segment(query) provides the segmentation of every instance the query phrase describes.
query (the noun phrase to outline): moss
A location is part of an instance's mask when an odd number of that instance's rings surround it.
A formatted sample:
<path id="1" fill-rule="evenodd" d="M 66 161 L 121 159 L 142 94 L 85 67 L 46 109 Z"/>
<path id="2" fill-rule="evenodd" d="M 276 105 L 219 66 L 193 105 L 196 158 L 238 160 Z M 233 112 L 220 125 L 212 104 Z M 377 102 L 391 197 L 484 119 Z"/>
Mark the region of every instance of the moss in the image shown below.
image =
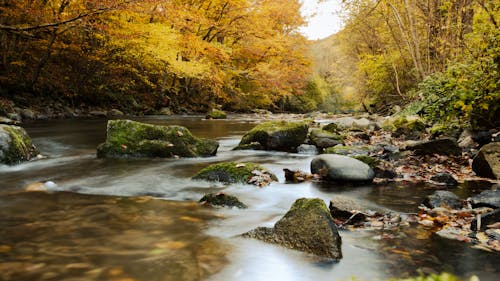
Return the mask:
<path id="1" fill-rule="evenodd" d="M 394 136 L 398 137 L 399 136 L 404 135 L 411 138 L 417 137 L 423 133 L 424 133 L 426 128 L 426 124 L 418 117 L 414 116 L 401 116 L 403 117 L 391 118 L 385 121 L 382 126 L 383 129 L 392 132 Z"/>
<path id="2" fill-rule="evenodd" d="M 203 169 L 196 174 L 192 179 L 198 180 L 217 181 L 227 183 L 247 183 L 254 175 L 252 172 L 256 170 L 264 174 L 268 174 L 274 181 L 277 181 L 277 177 L 273 174 L 263 167 L 257 164 L 253 163 L 247 163 L 225 162 L 211 165 Z"/>
<path id="3" fill-rule="evenodd" d="M 241 208 L 243 209 L 248 207 L 245 204 L 240 201 L 239 201 L 237 197 L 220 193 L 214 194 L 216 193 L 209 193 L 202 197 L 199 201 L 199 202 L 213 206 L 234 207 Z"/>
<path id="4" fill-rule="evenodd" d="M 366 155 L 357 155 L 352 157 L 358 160 L 363 162 L 368 165 L 373 169 L 373 168 L 377 167 L 380 162 L 380 159 Z"/>
<path id="5" fill-rule="evenodd" d="M 299 198 L 294 202 L 289 211 L 304 211 L 317 210 L 321 210 L 329 214 L 330 212 L 328 208 L 322 199 L 316 198 Z"/>
<path id="6" fill-rule="evenodd" d="M 207 113 L 206 118 L 207 119 L 225 119 L 227 118 L 227 114 L 224 111 L 216 109 L 212 109 L 211 111 Z"/>
<path id="7" fill-rule="evenodd" d="M 265 150 L 294 151 L 301 144 L 305 141 L 308 131 L 308 124 L 304 122 L 271 121 L 269 122 L 265 122 L 256 126 L 251 130 L 245 134 L 240 142 L 239 146 L 246 145 L 255 142 L 260 143 Z"/>
<path id="8" fill-rule="evenodd" d="M 322 130 L 327 131 L 331 133 L 337 134 L 340 130 L 337 124 L 335 123 L 332 123 L 328 124 L 322 127 Z"/>
<path id="9" fill-rule="evenodd" d="M 344 136 L 339 134 L 333 133 L 332 132 L 320 129 L 312 129 L 310 133 L 310 137 L 311 141 L 316 142 L 318 138 L 326 138 L 339 141 L 339 142 L 343 142 L 344 140 Z"/>
<path id="10" fill-rule="evenodd" d="M 18 163 L 29 160 L 39 152 L 34 146 L 31 139 L 23 128 L 15 126 L 2 126 L 4 131 L 10 136 L 10 140 L 4 152 L 3 158 L 1 162 L 9 165 Z"/>
<path id="11" fill-rule="evenodd" d="M 188 157 L 210 156 L 215 154 L 219 144 L 215 141 L 202 139 L 193 136 L 187 128 L 180 126 L 161 126 L 148 124 L 127 120 L 110 120 L 108 122 L 106 142 L 98 147 L 98 157 L 171 157 L 175 156 Z"/>

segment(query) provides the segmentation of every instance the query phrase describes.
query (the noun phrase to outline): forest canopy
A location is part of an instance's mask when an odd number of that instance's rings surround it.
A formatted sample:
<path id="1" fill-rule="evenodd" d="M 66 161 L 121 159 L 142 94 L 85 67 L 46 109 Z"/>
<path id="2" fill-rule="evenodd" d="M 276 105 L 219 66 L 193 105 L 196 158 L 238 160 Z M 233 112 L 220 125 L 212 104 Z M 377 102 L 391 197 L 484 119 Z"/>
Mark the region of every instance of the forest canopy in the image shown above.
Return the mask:
<path id="1" fill-rule="evenodd" d="M 307 54 L 308 41 L 296 30 L 305 23 L 299 11 L 300 5 L 299 1 L 277 0 L 176 0 L 168 1 L 148 0 L 144 1 L 130 0 L 117 1 L 105 0 L 38 0 L 32 1 L 9 0 L 0 2 L 0 38 L 1 50 L 0 75 L 1 95 L 10 97 L 27 93 L 59 99 L 68 99 L 75 103 L 117 103 L 125 106 L 140 103 L 156 107 L 180 108 L 191 105 L 193 111 L 221 105 L 234 110 L 245 110 L 253 108 L 274 108 L 291 96 L 302 94 L 311 76 L 310 58 Z"/>

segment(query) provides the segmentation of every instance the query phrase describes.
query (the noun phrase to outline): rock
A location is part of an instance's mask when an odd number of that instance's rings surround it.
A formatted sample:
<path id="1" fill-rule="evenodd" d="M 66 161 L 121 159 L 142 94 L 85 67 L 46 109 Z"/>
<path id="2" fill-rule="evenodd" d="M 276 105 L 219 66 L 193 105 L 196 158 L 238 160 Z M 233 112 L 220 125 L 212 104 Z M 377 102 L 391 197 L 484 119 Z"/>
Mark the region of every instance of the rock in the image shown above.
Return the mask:
<path id="1" fill-rule="evenodd" d="M 373 146 L 366 145 L 354 146 L 348 146 L 338 145 L 336 146 L 327 148 L 322 152 L 325 154 L 336 154 L 350 156 L 368 155 L 377 149 Z"/>
<path id="2" fill-rule="evenodd" d="M 318 150 L 316 146 L 312 145 L 305 144 L 301 144 L 301 145 L 297 147 L 297 153 L 302 154 L 312 155 L 316 155 L 318 154 Z"/>
<path id="3" fill-rule="evenodd" d="M 356 159 L 350 157 L 332 154 L 324 154 L 314 158 L 311 163 L 311 173 L 320 175 L 323 179 L 335 181 L 356 182 L 367 182 L 372 181 L 375 175 L 374 171 L 370 167 L 370 166 Z"/>
<path id="4" fill-rule="evenodd" d="M 336 226 L 324 202 L 320 199 L 310 199 L 302 198 L 296 200 L 288 212 L 275 224 L 273 228 L 260 227 L 253 230 L 242 235 L 243 237 L 259 239 L 266 242 L 280 245 L 284 247 L 309 253 L 330 260 L 338 260 L 342 258 L 341 245 L 341 239 Z"/>
<path id="5" fill-rule="evenodd" d="M 433 182 L 440 185 L 453 186 L 459 185 L 458 184 L 457 180 L 450 174 L 448 173 L 439 173 L 434 175 L 429 179 Z"/>
<path id="6" fill-rule="evenodd" d="M 458 209 L 462 208 L 463 204 L 462 200 L 455 194 L 449 191 L 438 190 L 433 193 L 426 198 L 423 203 L 426 206 L 433 209 L 441 207 L 446 208 L 446 207 L 454 209 Z"/>
<path id="7" fill-rule="evenodd" d="M 7 118 L 20 122 L 22 122 L 22 118 L 20 114 L 16 113 L 7 113 Z"/>
<path id="8" fill-rule="evenodd" d="M 223 111 L 218 109 L 213 109 L 207 113 L 205 118 L 208 119 L 225 119 L 227 118 L 227 114 Z"/>
<path id="9" fill-rule="evenodd" d="M 95 110 L 93 110 L 89 112 L 89 115 L 95 117 L 103 118 L 107 117 L 108 113 L 105 111 Z"/>
<path id="10" fill-rule="evenodd" d="M 474 141 L 478 143 L 481 146 L 488 144 L 493 141 L 494 141 L 494 137 L 493 136 L 496 132 L 495 128 L 491 130 L 485 131 L 479 131 L 473 132 L 473 137 Z"/>
<path id="11" fill-rule="evenodd" d="M 340 130 L 336 123 L 331 123 L 329 124 L 328 124 L 322 127 L 322 130 L 327 131 L 334 134 L 338 134 Z"/>
<path id="12" fill-rule="evenodd" d="M 322 150 L 326 148 L 335 146 L 341 144 L 343 144 L 343 137 L 337 134 L 331 133 L 330 132 L 318 129 L 312 129 L 309 135 L 310 143 L 311 144 L 315 145 L 319 150 Z"/>
<path id="13" fill-rule="evenodd" d="M 18 125 L 21 124 L 17 121 L 4 117 L 1 117 L 0 115 L 0 124 L 11 125 Z"/>
<path id="14" fill-rule="evenodd" d="M 378 166 L 378 165 L 380 162 L 381 161 L 377 158 L 371 156 L 363 155 L 358 155 L 356 156 L 352 156 L 352 158 L 356 159 L 363 162 L 364 163 L 368 165 L 373 169 Z"/>
<path id="15" fill-rule="evenodd" d="M 118 117 L 126 115 L 121 111 L 117 109 L 111 109 L 107 114 L 112 117 Z"/>
<path id="16" fill-rule="evenodd" d="M 370 130 L 375 130 L 380 128 L 377 123 L 366 118 L 360 118 L 360 119 L 353 117 L 345 116 L 347 117 L 342 117 L 334 119 L 333 122 L 334 123 L 340 128 L 345 129 L 351 129 Z"/>
<path id="17" fill-rule="evenodd" d="M 5 125 L 1 124 L 0 127 L 0 163 L 10 165 L 17 164 L 24 161 L 27 161 L 35 157 L 39 152 L 37 148 L 33 144 L 31 139 L 25 130 L 21 127 L 16 126 L 12 125 Z"/>
<path id="18" fill-rule="evenodd" d="M 497 210 L 480 215 L 480 223 L 478 226 L 478 221 L 476 217 L 471 223 L 471 230 L 474 231 L 478 231 L 478 230 L 483 231 L 488 227 L 486 226 L 491 225 L 495 223 L 500 222 L 500 209 L 495 209 Z"/>
<path id="19" fill-rule="evenodd" d="M 234 207 L 242 209 L 247 208 L 247 206 L 243 203 L 239 201 L 236 197 L 224 194 L 225 193 L 209 193 L 202 197 L 199 201 L 201 203 L 205 205 L 215 206 L 228 207 L 232 208 Z"/>
<path id="20" fill-rule="evenodd" d="M 172 115 L 172 112 L 170 108 L 166 107 L 162 107 L 158 112 L 159 115 Z"/>
<path id="21" fill-rule="evenodd" d="M 458 145 L 455 140 L 448 138 L 439 139 L 435 140 L 425 141 L 407 142 L 403 150 L 408 150 L 413 151 L 413 154 L 418 155 L 431 155 L 435 154 L 444 155 L 461 155 L 462 151 Z"/>
<path id="22" fill-rule="evenodd" d="M 97 156 L 101 158 L 125 158 L 130 157 L 134 158 L 141 157 L 160 157 L 164 158 L 175 157 L 205 157 L 215 155 L 219 146 L 216 141 L 203 139 L 193 136 L 189 130 L 181 126 L 163 126 L 146 124 L 129 120 L 109 120 L 107 124 L 106 142 L 98 146 L 97 151 Z"/>
<path id="23" fill-rule="evenodd" d="M 358 202 L 350 198 L 347 198 L 343 196 L 338 195 L 330 201 L 329 209 L 331 215 L 335 221 L 340 223 L 343 225 L 359 225 L 365 222 L 368 217 L 378 217 L 390 214 L 390 210 L 375 206 L 371 205 L 367 202 L 363 203 Z"/>
<path id="24" fill-rule="evenodd" d="M 270 121 L 258 125 L 244 135 L 236 149 L 249 144 L 256 142 L 260 144 L 264 150 L 270 150 L 295 152 L 298 146 L 305 142 L 308 132 L 308 125 L 303 122 Z"/>
<path id="25" fill-rule="evenodd" d="M 394 137 L 399 137 L 403 136 L 408 139 L 413 139 L 420 138 L 425 132 L 426 124 L 422 121 L 420 117 L 416 116 L 404 116 L 402 117 L 398 117 L 386 119 L 383 123 L 382 127 L 386 130 L 391 132 Z"/>
<path id="26" fill-rule="evenodd" d="M 475 148 L 479 145 L 474 141 L 472 131 L 468 129 L 465 129 L 460 135 L 458 139 L 458 144 L 460 148 Z"/>
<path id="27" fill-rule="evenodd" d="M 298 183 L 306 181 L 311 179 L 312 177 L 312 175 L 308 173 L 298 170 L 290 170 L 285 168 L 283 169 L 285 176 L 286 183 L 287 182 L 291 182 Z"/>
<path id="28" fill-rule="evenodd" d="M 477 195 L 474 196 L 469 199 L 470 203 L 471 203 L 473 208 L 484 207 L 490 207 L 496 209 L 500 208 L 500 190 L 486 190 Z"/>
<path id="29" fill-rule="evenodd" d="M 472 168 L 475 173 L 479 176 L 495 179 L 500 179 L 500 142 L 492 142 L 482 147 L 474 158 L 472 164 Z"/>
<path id="30" fill-rule="evenodd" d="M 36 118 L 36 114 L 30 109 L 22 109 L 20 113 L 22 118 L 30 120 L 35 120 Z"/>
<path id="31" fill-rule="evenodd" d="M 203 169 L 196 174 L 192 179 L 198 180 L 215 181 L 229 184 L 232 183 L 259 183 L 251 180 L 257 177 L 268 181 L 260 183 L 263 185 L 255 184 L 261 186 L 266 185 L 273 181 L 277 181 L 277 177 L 262 166 L 254 163 L 245 163 L 225 162 L 223 163 L 213 164 Z"/>

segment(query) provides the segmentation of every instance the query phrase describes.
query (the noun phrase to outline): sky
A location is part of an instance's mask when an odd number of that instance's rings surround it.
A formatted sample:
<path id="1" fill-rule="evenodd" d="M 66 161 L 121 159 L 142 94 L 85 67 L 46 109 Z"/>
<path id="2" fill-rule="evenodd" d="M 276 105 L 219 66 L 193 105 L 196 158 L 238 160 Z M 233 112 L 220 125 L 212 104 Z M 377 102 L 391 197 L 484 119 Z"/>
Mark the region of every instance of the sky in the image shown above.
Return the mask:
<path id="1" fill-rule="evenodd" d="M 301 11 L 304 16 L 313 16 L 307 20 L 309 22 L 308 26 L 301 28 L 301 32 L 310 40 L 322 39 L 340 30 L 341 26 L 341 20 L 337 14 L 340 7 L 340 0 L 327 0 L 318 4 L 316 0 L 300 0 L 303 3 Z"/>

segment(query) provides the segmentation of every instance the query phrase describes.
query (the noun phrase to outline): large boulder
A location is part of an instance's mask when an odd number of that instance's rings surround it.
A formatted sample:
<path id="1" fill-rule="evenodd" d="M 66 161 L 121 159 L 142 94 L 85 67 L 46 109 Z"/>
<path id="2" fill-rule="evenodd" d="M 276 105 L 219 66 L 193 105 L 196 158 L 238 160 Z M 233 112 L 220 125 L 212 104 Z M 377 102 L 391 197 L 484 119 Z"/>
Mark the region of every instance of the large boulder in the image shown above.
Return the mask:
<path id="1" fill-rule="evenodd" d="M 264 186 L 273 181 L 277 181 L 277 177 L 262 166 L 254 163 L 246 163 L 224 162 L 222 163 L 213 164 L 203 169 L 196 174 L 192 179 L 199 180 L 214 181 L 226 183 L 248 183 L 260 186 Z"/>
<path id="2" fill-rule="evenodd" d="M 203 139 L 193 136 L 187 128 L 180 126 L 165 126 L 146 124 L 129 120 L 109 120 L 107 124 L 107 134 L 105 143 L 98 146 L 97 151 L 97 156 L 102 158 L 151 157 L 161 157 L 165 158 L 174 157 L 203 157 L 215 155 L 219 145 L 216 141 Z"/>
<path id="3" fill-rule="evenodd" d="M 314 158 L 311 163 L 311 173 L 320 175 L 323 179 L 335 181 L 348 182 L 368 182 L 374 179 L 375 174 L 371 167 L 363 162 L 353 158 L 341 155 L 331 154 L 324 154 Z"/>
<path id="4" fill-rule="evenodd" d="M 331 132 L 319 129 L 312 129 L 309 135 L 310 143 L 314 145 L 319 149 L 321 150 L 326 148 L 335 146 L 341 144 L 343 144 L 343 138 L 342 136 L 338 134 L 332 133 Z"/>
<path id="5" fill-rule="evenodd" d="M 273 228 L 259 227 L 242 235 L 244 237 L 259 239 L 266 242 L 280 245 L 288 248 L 306 252 L 331 260 L 338 260 L 342 258 L 341 245 L 341 238 L 339 234 L 328 209 L 323 201 L 317 198 L 313 199 L 302 198 L 296 200 L 288 212 L 275 224 Z"/>
<path id="6" fill-rule="evenodd" d="M 412 151 L 416 155 L 431 155 L 435 154 L 444 155 L 461 155 L 462 151 L 455 140 L 448 138 L 439 139 L 427 141 L 411 141 L 406 143 L 404 149 Z"/>
<path id="7" fill-rule="evenodd" d="M 33 144 L 31 139 L 27 133 L 22 127 L 11 125 L 0 124 L 0 163 L 10 165 L 17 164 L 24 161 L 27 161 L 35 157 L 39 152 L 37 148 Z"/>
<path id="8" fill-rule="evenodd" d="M 475 173 L 479 176 L 495 179 L 500 179 L 500 142 L 492 142 L 482 147 L 479 152 L 473 160 L 472 164 L 472 168 Z"/>
<path id="9" fill-rule="evenodd" d="M 306 139 L 308 132 L 308 125 L 303 122 L 269 121 L 271 122 L 265 122 L 258 125 L 244 135 L 236 149 L 243 149 L 251 147 L 252 144 L 259 144 L 253 146 L 254 148 L 259 147 L 265 150 L 287 151 L 291 151 L 295 152 L 298 146 L 302 144 Z"/>

